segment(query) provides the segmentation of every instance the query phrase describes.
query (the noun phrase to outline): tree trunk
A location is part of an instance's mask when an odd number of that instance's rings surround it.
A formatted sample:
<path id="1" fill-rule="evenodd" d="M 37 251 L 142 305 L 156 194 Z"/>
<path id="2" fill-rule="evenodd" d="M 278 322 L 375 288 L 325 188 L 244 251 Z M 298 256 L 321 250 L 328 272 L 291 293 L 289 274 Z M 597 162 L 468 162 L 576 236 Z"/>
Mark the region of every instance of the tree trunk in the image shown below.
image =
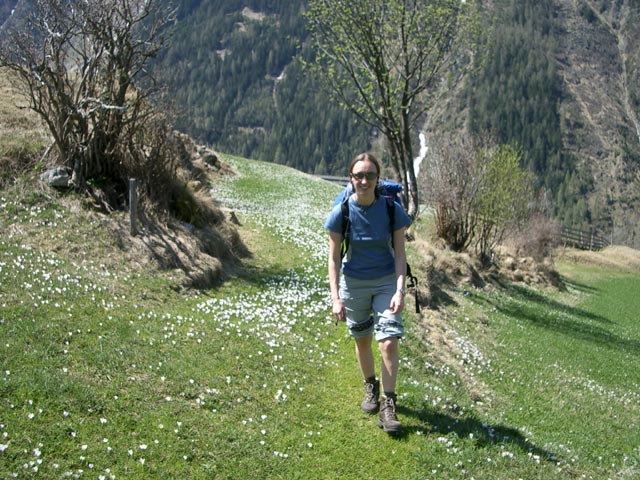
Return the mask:
<path id="1" fill-rule="evenodd" d="M 410 127 L 409 116 L 409 111 L 402 111 L 402 124 L 403 130 L 402 135 L 402 139 L 404 143 L 403 148 L 403 156 L 402 161 L 405 168 L 405 174 L 402 183 L 406 185 L 408 199 L 407 208 L 407 212 L 413 221 L 419 215 L 419 200 L 417 182 L 414 168 L 413 157 L 413 150 Z"/>
<path id="2" fill-rule="evenodd" d="M 410 132 L 407 126 L 407 119 L 403 123 L 403 129 L 401 133 L 397 135 L 390 133 L 385 134 L 387 148 L 393 173 L 402 184 L 402 198 L 403 204 L 407 212 L 412 219 L 418 218 L 419 210 L 419 200 L 417 182 L 413 165 L 413 151 L 411 140 Z"/>

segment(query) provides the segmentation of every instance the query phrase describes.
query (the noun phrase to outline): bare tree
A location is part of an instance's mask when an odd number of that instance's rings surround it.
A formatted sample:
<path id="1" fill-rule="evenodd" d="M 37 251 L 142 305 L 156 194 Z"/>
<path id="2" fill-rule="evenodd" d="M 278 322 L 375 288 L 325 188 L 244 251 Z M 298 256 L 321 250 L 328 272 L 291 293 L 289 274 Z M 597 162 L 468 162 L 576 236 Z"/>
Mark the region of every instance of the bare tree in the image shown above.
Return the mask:
<path id="1" fill-rule="evenodd" d="M 4 31 L 0 45 L 0 65 L 13 71 L 29 99 L 29 105 L 45 122 L 53 138 L 59 161 L 73 170 L 73 178 L 77 188 L 85 188 L 87 178 L 100 177 L 110 180 L 125 180 L 126 158 L 134 162 L 144 148 L 136 143 L 141 137 L 140 132 L 152 114 L 148 100 L 156 85 L 145 69 L 149 62 L 165 44 L 170 26 L 175 20 L 175 10 L 161 6 L 160 0 L 33 0 L 33 6 L 22 23 L 10 26 Z"/>
<path id="2" fill-rule="evenodd" d="M 426 193 L 428 202 L 434 206 L 436 233 L 453 251 L 461 251 L 473 248 L 483 262 L 488 264 L 496 247 L 503 241 L 507 233 L 516 231 L 526 224 L 533 214 L 540 211 L 535 206 L 532 174 L 520 167 L 522 153 L 520 149 L 509 145 L 497 145 L 492 139 L 471 140 L 465 135 L 454 141 L 443 137 L 427 160 L 426 184 L 430 187 Z"/>
<path id="3" fill-rule="evenodd" d="M 403 184 L 404 202 L 411 217 L 417 216 L 419 207 L 417 181 L 413 164 L 413 140 L 417 136 L 419 124 L 433 103 L 433 96 L 442 89 L 445 77 L 459 78 L 464 62 L 464 50 L 475 40 L 476 11 L 472 1 L 450 0 L 310 0 L 307 15 L 316 56 L 307 66 L 322 82 L 334 99 L 361 119 L 382 133 L 386 140 L 391 167 L 395 175 Z"/>
<path id="4" fill-rule="evenodd" d="M 424 192 L 425 200 L 435 208 L 435 232 L 437 237 L 443 239 L 449 248 L 458 252 L 466 250 L 473 242 L 478 223 L 477 200 L 481 187 L 480 165 L 478 165 L 476 147 L 465 135 L 455 140 L 444 136 L 433 145 L 429 156 L 425 176 L 425 184 L 429 188 Z"/>

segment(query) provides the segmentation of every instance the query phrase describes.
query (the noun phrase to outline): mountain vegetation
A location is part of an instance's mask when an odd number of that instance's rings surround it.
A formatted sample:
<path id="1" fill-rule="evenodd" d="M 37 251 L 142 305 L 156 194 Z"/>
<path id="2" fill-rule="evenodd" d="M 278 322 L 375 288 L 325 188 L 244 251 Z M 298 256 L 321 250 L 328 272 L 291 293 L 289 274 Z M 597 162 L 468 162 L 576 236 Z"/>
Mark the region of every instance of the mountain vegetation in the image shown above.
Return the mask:
<path id="1" fill-rule="evenodd" d="M 305 75 L 295 57 L 305 52 L 306 27 L 303 15 L 305 2 L 296 0 L 287 2 L 261 1 L 216 1 L 204 2 L 183 0 L 180 4 L 179 12 L 180 18 L 171 44 L 158 63 L 158 69 L 167 84 L 167 91 L 178 110 L 176 121 L 177 127 L 223 151 L 291 166 L 307 172 L 343 174 L 345 165 L 354 151 L 369 147 L 371 131 L 338 106 L 328 102 L 326 96 L 316 88 L 314 80 Z"/>
<path id="2" fill-rule="evenodd" d="M 540 200 L 551 215 L 567 226 L 599 230 L 618 243 L 640 247 L 640 45 L 640 5 L 634 0 L 552 0 L 532 1 L 498 0 L 488 3 L 484 28 L 490 35 L 479 49 L 474 73 L 460 87 L 439 98 L 422 128 L 429 144 L 448 132 L 490 133 L 498 142 L 522 148 L 523 166 L 533 172 Z M 352 156 L 362 150 L 382 151 L 378 133 L 332 102 L 319 88 L 314 78 L 303 71 L 297 59 L 310 55 L 305 18 L 306 0 L 279 0 L 170 0 L 178 9 L 178 18 L 170 44 L 157 59 L 154 72 L 165 84 L 165 100 L 171 99 L 176 128 L 221 151 L 291 166 L 308 173 L 343 175 Z M 5 20 L 12 8 L 22 6 L 26 0 L 0 1 L 0 21 Z M 417 180 L 422 189 L 429 189 L 424 177 Z M 416 130 L 415 151 L 419 150 Z"/>
<path id="3" fill-rule="evenodd" d="M 524 166 L 533 172 L 549 213 L 566 225 L 603 231 L 617 242 L 639 245 L 638 219 L 628 213 L 640 202 L 637 175 L 640 165 L 640 141 L 638 117 L 640 110 L 640 51 L 633 39 L 638 37 L 638 6 L 632 1 L 578 1 L 574 2 L 501 0 L 494 3 L 485 23 L 490 34 L 482 61 L 463 88 L 442 99 L 423 128 L 434 137 L 463 126 L 475 134 L 488 131 L 501 143 L 516 144 L 523 149 Z M 180 128 L 225 151 L 292 166 L 309 173 L 342 174 L 355 151 L 379 148 L 375 133 L 325 98 L 312 78 L 306 78 L 295 59 L 308 55 L 304 17 L 305 2 L 233 1 L 181 2 L 181 22 L 171 47 L 160 63 L 173 98 L 183 112 L 178 121 Z"/>
<path id="4" fill-rule="evenodd" d="M 517 142 L 524 150 L 524 166 L 535 173 L 548 198 L 551 213 L 565 224 L 585 228 L 594 227 L 610 232 L 616 226 L 616 239 L 637 244 L 636 220 L 621 212 L 638 202 L 638 183 L 634 178 L 640 165 L 640 125 L 638 121 L 640 86 L 640 50 L 637 46 L 639 9 L 637 2 L 557 2 L 546 0 L 537 2 L 499 1 L 494 29 L 487 46 L 488 55 L 483 66 L 467 85 L 463 103 L 469 110 L 468 118 L 472 132 L 492 132 L 500 143 Z"/>

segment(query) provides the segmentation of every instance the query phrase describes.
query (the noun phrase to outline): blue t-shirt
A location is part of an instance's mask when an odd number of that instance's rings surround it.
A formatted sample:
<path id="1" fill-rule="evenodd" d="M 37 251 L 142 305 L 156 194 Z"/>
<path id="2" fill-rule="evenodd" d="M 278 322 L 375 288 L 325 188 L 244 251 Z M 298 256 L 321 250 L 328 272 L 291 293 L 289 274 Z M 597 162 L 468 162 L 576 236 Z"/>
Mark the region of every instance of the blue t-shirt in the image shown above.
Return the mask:
<path id="1" fill-rule="evenodd" d="M 343 259 L 342 272 L 348 276 L 361 279 L 377 278 L 391 274 L 395 272 L 394 253 L 392 247 L 392 234 L 390 228 L 390 220 L 387 210 L 386 198 L 380 195 L 372 205 L 365 207 L 358 205 L 354 194 L 349 199 L 350 238 L 349 243 L 349 249 Z M 342 233 L 342 216 L 341 205 L 339 204 L 333 207 L 323 227 L 332 232 Z M 398 230 L 411 224 L 411 219 L 398 203 L 394 202 L 395 214 L 393 230 Z"/>

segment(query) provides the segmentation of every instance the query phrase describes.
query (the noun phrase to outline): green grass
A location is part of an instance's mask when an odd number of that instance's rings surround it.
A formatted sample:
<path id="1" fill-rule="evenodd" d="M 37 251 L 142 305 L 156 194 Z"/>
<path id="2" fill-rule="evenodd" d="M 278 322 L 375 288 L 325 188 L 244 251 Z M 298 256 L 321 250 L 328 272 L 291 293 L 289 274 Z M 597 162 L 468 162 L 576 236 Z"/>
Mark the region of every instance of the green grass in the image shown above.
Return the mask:
<path id="1" fill-rule="evenodd" d="M 0 195 L 0 478 L 163 478 L 462 479 L 635 478 L 639 475 L 640 335 L 636 320 L 640 275 L 576 265 L 560 265 L 569 289 L 562 293 L 513 286 L 453 291 L 453 303 L 437 315 L 426 308 L 424 321 L 428 329 L 443 328 L 447 342 L 424 344 L 423 326 L 408 307 L 406 315 L 408 335 L 401 345 L 400 412 L 406 433 L 397 438 L 384 435 L 373 418 L 359 412 L 362 388 L 351 339 L 330 318 L 326 268 L 327 240 L 321 225 L 339 188 L 277 165 L 228 158 L 241 175 L 214 185 L 214 196 L 234 209 L 242 224 L 241 233 L 253 253 L 242 273 L 216 290 L 176 292 L 167 276 L 128 267 L 125 261 L 95 256 L 112 238 L 98 218 L 81 217 L 48 195 Z"/>

